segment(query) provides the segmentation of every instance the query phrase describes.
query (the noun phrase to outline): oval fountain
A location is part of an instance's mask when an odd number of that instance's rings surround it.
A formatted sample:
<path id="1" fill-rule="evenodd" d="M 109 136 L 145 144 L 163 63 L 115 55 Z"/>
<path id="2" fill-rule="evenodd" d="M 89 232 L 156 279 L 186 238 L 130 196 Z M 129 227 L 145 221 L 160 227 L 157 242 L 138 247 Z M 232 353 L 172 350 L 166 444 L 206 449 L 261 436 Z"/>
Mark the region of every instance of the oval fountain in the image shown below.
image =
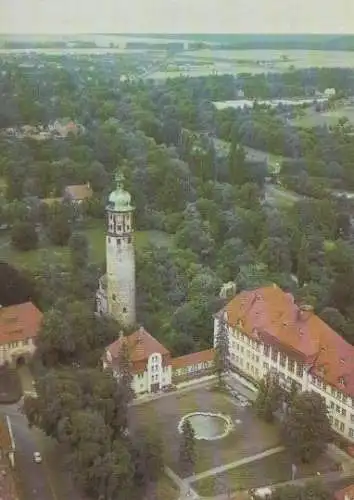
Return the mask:
<path id="1" fill-rule="evenodd" d="M 231 418 L 220 413 L 199 412 L 195 412 L 186 415 L 181 419 L 178 425 L 178 430 L 181 434 L 184 421 L 188 420 L 193 428 L 195 433 L 195 439 L 211 441 L 221 439 L 227 436 L 231 430 L 233 426 Z"/>

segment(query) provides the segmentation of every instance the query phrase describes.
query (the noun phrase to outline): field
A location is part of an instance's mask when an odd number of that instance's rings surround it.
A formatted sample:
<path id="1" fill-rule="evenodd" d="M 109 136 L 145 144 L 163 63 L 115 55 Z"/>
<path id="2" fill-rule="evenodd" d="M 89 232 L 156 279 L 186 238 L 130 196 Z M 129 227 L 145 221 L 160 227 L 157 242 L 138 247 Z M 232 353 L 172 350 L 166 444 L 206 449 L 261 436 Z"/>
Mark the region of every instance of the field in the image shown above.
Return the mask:
<path id="1" fill-rule="evenodd" d="M 7 232 L 0 235 L 0 260 L 6 261 L 16 266 L 34 269 L 47 262 L 67 263 L 69 258 L 69 251 L 68 247 L 61 247 L 49 245 L 43 238 L 38 249 L 26 252 L 17 251 L 12 248 L 10 240 L 10 234 Z M 91 260 L 99 264 L 105 261 L 105 225 L 103 219 L 95 222 L 81 231 L 87 236 L 89 244 Z M 135 234 L 136 247 L 137 251 L 143 249 L 150 241 L 163 246 L 171 243 L 168 235 L 162 232 L 156 231 L 137 231 Z"/>
<path id="2" fill-rule="evenodd" d="M 231 417 L 234 423 L 236 419 L 240 421 L 226 438 L 214 441 L 197 441 L 197 460 L 195 470 L 197 474 L 214 467 L 229 463 L 274 447 L 279 444 L 279 436 L 276 428 L 261 421 L 254 415 L 251 409 L 239 407 L 225 395 L 217 392 L 199 388 L 198 390 L 180 394 L 172 394 L 152 402 L 142 404 L 132 408 L 131 421 L 135 424 L 151 423 L 162 433 L 165 446 L 165 459 L 167 464 L 178 473 L 179 436 L 177 427 L 180 420 L 185 414 L 196 411 L 220 412 Z"/>
<path id="3" fill-rule="evenodd" d="M 162 68 L 149 76 L 155 79 L 161 79 L 179 77 L 181 73 L 185 75 L 197 77 L 211 74 L 216 71 L 219 74 L 231 74 L 248 73 L 257 74 L 267 72 L 285 72 L 292 68 L 327 67 L 353 67 L 354 63 L 354 54 L 348 51 L 274 50 L 223 50 L 203 49 L 201 50 L 187 50 L 180 52 L 174 57 L 170 57 L 168 61 L 171 64 L 178 64 L 181 69 L 174 71 L 166 71 Z"/>
<path id="4" fill-rule="evenodd" d="M 247 490 L 251 488 L 256 488 L 289 481 L 292 479 L 292 465 L 293 461 L 287 452 L 283 451 L 268 457 L 237 467 L 217 476 L 212 476 L 193 483 L 192 486 L 201 496 L 209 496 L 224 493 L 229 490 Z M 330 459 L 323 455 L 316 463 L 305 465 L 300 465 L 297 467 L 296 478 L 316 476 L 317 472 L 324 473 L 333 472 L 336 468 L 336 464 Z"/>
<path id="5" fill-rule="evenodd" d="M 339 119 L 343 117 L 347 117 L 352 125 L 354 122 L 354 105 L 346 104 L 338 106 L 336 109 L 330 111 L 317 113 L 316 111 L 312 110 L 308 110 L 304 116 L 291 120 L 291 123 L 297 126 L 311 128 L 311 127 L 327 125 L 325 126 L 332 126 L 337 124 Z"/>

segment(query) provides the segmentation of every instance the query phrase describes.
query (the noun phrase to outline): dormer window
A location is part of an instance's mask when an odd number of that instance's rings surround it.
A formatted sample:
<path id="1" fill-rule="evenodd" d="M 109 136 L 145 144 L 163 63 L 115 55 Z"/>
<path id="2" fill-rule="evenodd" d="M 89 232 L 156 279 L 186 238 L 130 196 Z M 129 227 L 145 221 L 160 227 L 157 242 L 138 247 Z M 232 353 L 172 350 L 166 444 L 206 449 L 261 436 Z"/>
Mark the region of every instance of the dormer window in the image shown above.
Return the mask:
<path id="1" fill-rule="evenodd" d="M 339 378 L 339 384 L 341 385 L 345 385 L 345 380 L 343 376 L 342 376 L 340 377 Z"/>

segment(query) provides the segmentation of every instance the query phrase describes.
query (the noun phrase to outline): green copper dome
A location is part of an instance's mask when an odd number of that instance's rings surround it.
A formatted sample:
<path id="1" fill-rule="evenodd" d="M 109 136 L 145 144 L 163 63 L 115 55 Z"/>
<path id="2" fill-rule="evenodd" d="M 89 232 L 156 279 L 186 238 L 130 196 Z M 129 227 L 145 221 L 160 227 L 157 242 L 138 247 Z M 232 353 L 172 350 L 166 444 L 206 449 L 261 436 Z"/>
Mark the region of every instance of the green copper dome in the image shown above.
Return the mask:
<path id="1" fill-rule="evenodd" d="M 122 175 L 117 173 L 115 177 L 116 182 L 117 186 L 115 190 L 109 195 L 107 209 L 118 212 L 126 212 L 134 210 L 134 208 L 131 204 L 131 196 L 128 192 L 124 190 L 123 183 L 124 179 Z"/>

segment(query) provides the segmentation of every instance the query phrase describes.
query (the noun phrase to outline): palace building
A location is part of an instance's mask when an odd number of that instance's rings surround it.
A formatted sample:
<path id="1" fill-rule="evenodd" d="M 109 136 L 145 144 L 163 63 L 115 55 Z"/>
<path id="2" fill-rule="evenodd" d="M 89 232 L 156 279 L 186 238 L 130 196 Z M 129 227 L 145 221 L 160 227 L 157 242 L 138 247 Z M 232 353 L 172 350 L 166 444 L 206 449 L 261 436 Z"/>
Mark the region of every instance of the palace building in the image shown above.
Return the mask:
<path id="1" fill-rule="evenodd" d="M 132 384 L 132 388 L 137 396 L 146 393 L 155 393 L 168 388 L 173 384 L 181 381 L 188 380 L 211 374 L 214 361 L 214 350 L 212 349 L 191 354 L 175 358 L 172 358 L 169 351 L 149 333 L 142 326 L 138 330 L 129 335 L 125 336 L 122 333 L 118 339 L 106 348 L 103 358 L 103 367 L 106 369 L 111 369 L 116 377 L 119 378 L 119 356 L 123 343 L 127 344 L 133 379 Z"/>
<path id="2" fill-rule="evenodd" d="M 289 389 L 294 382 L 300 391 L 313 391 L 319 393 L 325 400 L 328 408 L 330 421 L 335 431 L 354 442 L 354 348 L 315 314 L 312 307 L 305 305 L 297 305 L 292 295 L 274 285 L 250 291 L 244 291 L 236 295 L 214 318 L 214 347 L 221 328 L 225 328 L 228 341 L 229 353 L 228 353 L 230 369 L 256 381 L 261 379 L 269 372 L 277 373 L 282 384 Z"/>

